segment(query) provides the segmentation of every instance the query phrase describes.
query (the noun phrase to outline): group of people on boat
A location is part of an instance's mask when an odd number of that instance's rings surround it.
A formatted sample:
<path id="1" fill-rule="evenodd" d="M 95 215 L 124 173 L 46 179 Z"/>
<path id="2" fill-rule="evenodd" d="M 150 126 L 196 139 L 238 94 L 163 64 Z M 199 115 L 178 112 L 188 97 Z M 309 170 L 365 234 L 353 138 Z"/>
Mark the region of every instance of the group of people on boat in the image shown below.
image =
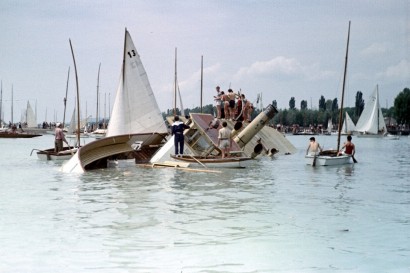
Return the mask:
<path id="1" fill-rule="evenodd" d="M 244 94 L 240 92 L 234 93 L 230 87 L 226 93 L 220 89 L 220 86 L 216 86 L 216 93 L 217 93 L 214 97 L 214 104 L 216 108 L 216 117 L 219 119 L 225 119 L 239 121 L 243 121 L 250 122 L 252 113 L 254 108 L 252 103 L 248 100 Z"/>

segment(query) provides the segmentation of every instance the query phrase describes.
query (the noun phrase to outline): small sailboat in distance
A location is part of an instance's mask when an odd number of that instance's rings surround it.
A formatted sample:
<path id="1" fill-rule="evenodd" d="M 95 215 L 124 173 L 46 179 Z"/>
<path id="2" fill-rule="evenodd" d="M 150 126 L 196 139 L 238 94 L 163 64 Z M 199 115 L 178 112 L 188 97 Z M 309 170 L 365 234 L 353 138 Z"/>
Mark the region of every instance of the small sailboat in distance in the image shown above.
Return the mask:
<path id="1" fill-rule="evenodd" d="M 369 101 L 365 105 L 364 109 L 357 123 L 356 128 L 358 133 L 357 137 L 374 137 L 372 138 L 383 137 L 387 133 L 387 129 L 381 109 L 379 99 L 378 84 L 372 94 L 369 98 Z"/>

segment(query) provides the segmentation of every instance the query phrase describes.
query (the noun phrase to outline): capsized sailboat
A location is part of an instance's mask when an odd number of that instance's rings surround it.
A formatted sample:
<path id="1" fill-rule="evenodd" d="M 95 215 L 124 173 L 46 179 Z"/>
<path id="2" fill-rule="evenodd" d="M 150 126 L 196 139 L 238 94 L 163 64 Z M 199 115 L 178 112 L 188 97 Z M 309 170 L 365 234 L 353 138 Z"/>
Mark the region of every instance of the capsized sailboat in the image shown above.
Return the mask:
<path id="1" fill-rule="evenodd" d="M 344 96 L 346 77 L 347 70 L 348 54 L 350 34 L 350 20 L 349 22 L 348 34 L 347 43 L 345 61 L 344 75 L 342 91 L 341 100 L 341 105 L 339 115 L 338 135 L 337 144 L 337 150 L 331 150 L 323 151 L 318 154 L 309 154 L 305 156 L 307 165 L 315 166 L 317 165 L 322 166 L 328 166 L 341 165 L 351 163 L 351 155 L 343 155 L 345 154 L 339 155 L 338 153 L 340 146 L 340 140 L 342 123 Z"/>
<path id="2" fill-rule="evenodd" d="M 134 163 L 141 163 L 148 162 L 151 157 L 163 143 L 168 131 L 152 90 L 145 70 L 129 32 L 125 28 L 125 33 L 123 57 L 123 63 L 120 80 L 110 120 L 105 138 L 99 139 L 82 146 L 74 156 L 65 164 L 61 167 L 63 172 L 74 172 L 81 173 L 89 169 L 102 168 L 106 168 L 111 160 L 133 159 Z"/>
<path id="3" fill-rule="evenodd" d="M 231 134 L 232 142 L 229 157 L 221 158 L 221 151 L 218 145 L 218 130 L 222 127 L 220 121 L 216 124 L 212 125 L 215 119 L 211 114 L 190 113 L 190 119 L 185 123 L 191 127 L 183 132 L 185 140 L 184 151 L 184 156 L 176 156 L 172 154 L 174 147 L 173 138 L 170 138 L 166 144 L 154 155 L 150 161 L 153 165 L 158 164 L 169 164 L 170 160 L 174 162 L 188 163 L 191 166 L 199 167 L 242 168 L 247 166 L 252 162 L 251 160 L 262 154 L 271 155 L 280 151 L 283 153 L 292 152 L 296 149 L 285 139 L 283 135 L 276 131 L 277 134 L 265 129 L 274 129 L 265 125 L 272 119 L 278 110 L 272 105 L 268 105 L 254 120 L 244 128 L 240 122 L 235 124 L 231 121 L 227 121 L 228 128 L 233 129 Z M 279 150 L 274 147 L 280 147 Z M 174 164 L 169 165 L 174 167 Z"/>
<path id="4" fill-rule="evenodd" d="M 369 101 L 365 105 L 364 109 L 358 121 L 356 126 L 356 130 L 358 133 L 358 137 L 383 137 L 387 133 L 387 129 L 381 109 L 379 99 L 378 84 L 372 94 L 369 98 Z"/>

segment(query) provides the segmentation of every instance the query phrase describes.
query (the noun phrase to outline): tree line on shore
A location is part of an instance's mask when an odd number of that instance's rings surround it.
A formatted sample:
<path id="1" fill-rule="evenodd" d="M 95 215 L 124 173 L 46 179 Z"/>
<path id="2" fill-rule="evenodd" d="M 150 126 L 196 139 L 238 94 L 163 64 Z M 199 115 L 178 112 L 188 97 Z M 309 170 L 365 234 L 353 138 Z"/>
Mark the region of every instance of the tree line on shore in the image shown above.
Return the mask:
<path id="1" fill-rule="evenodd" d="M 301 127 L 308 127 L 312 125 L 327 124 L 330 117 L 333 124 L 337 124 L 339 120 L 339 103 L 337 98 L 333 99 L 327 99 L 322 95 L 319 100 L 317 109 L 307 109 L 307 100 L 302 100 L 300 104 L 300 108 L 296 108 L 296 102 L 295 97 L 291 97 L 289 104 L 289 108 L 282 109 L 278 109 L 278 112 L 270 123 L 271 126 L 275 125 L 290 126 L 297 125 Z M 398 125 L 408 125 L 410 122 L 410 89 L 406 87 L 395 97 L 393 106 L 387 109 L 382 107 L 382 112 L 384 117 L 393 118 Z M 344 107 L 344 111 L 348 112 L 354 123 L 357 123 L 366 103 L 364 99 L 361 91 L 357 91 L 355 103 L 355 107 Z M 197 107 L 190 109 L 185 109 L 183 114 L 180 109 L 176 109 L 176 114 L 184 116 L 190 113 L 205 113 L 214 115 L 215 111 L 215 108 L 211 103 L 202 107 Z M 164 117 L 167 116 L 173 115 L 175 109 L 168 109 L 167 112 L 162 113 Z M 252 114 L 252 119 L 264 110 L 255 108 Z M 277 107 L 276 100 L 272 100 L 272 105 Z"/>

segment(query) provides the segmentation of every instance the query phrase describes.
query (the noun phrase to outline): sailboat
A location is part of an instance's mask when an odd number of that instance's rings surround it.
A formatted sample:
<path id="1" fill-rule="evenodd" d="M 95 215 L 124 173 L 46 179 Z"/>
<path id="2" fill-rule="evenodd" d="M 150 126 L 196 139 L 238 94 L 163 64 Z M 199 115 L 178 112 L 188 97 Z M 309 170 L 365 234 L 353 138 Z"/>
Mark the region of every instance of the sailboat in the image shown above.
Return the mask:
<path id="1" fill-rule="evenodd" d="M 365 105 L 364 109 L 358 121 L 356 126 L 356 130 L 358 133 L 358 137 L 383 137 L 387 133 L 387 129 L 381 109 L 379 99 L 378 84 L 372 94 L 369 98 L 369 101 Z"/>
<path id="2" fill-rule="evenodd" d="M 0 133 L 0 138 L 31 138 L 41 136 L 43 135 L 35 133 L 31 133 L 25 132 L 21 127 L 21 132 L 17 131 L 17 127 L 14 123 L 11 128 L 5 130 L 1 130 Z M 25 110 L 25 113 L 22 121 L 27 122 L 27 112 L 31 112 L 34 117 L 34 113 L 31 107 L 29 103 L 29 101 L 27 107 L 30 107 Z M 11 101 L 12 105 L 11 104 L 12 116 L 12 122 L 13 120 L 13 86 L 12 89 L 12 97 Z M 33 125 L 34 121 L 30 118 L 30 125 Z M 32 126 L 35 127 L 35 126 L 36 125 Z"/>
<path id="3" fill-rule="evenodd" d="M 35 128 L 37 127 L 37 123 L 35 114 L 32 107 L 31 106 L 28 100 L 27 102 L 27 107 L 25 113 L 24 121 L 27 125 L 27 128 Z"/>
<path id="4" fill-rule="evenodd" d="M 30 154 L 32 156 L 33 151 L 37 151 L 37 155 L 38 159 L 43 160 L 50 160 L 54 161 L 69 160 L 77 151 L 79 147 L 74 147 L 68 146 L 70 147 L 63 147 L 63 150 L 59 152 L 55 152 L 55 148 L 51 148 L 43 150 L 39 149 L 33 149 Z M 77 107 L 78 109 L 80 104 L 79 99 L 79 92 L 78 79 L 75 59 L 74 56 L 74 52 L 72 47 L 71 40 L 69 40 L 72 56 L 73 58 L 76 82 L 77 95 L 76 100 Z M 70 67 L 68 73 L 66 89 L 66 94 L 64 98 L 64 110 L 63 127 L 65 120 L 65 115 L 67 96 Z M 78 131 L 77 129 L 76 141 L 79 146 L 80 142 L 80 124 L 78 121 L 77 125 Z M 73 116 L 74 116 L 76 112 L 74 109 Z M 74 117 L 73 117 L 71 123 L 73 123 Z M 79 118 L 79 113 L 76 117 Z"/>
<path id="5" fill-rule="evenodd" d="M 122 70 L 114 104 L 110 120 L 105 138 L 95 140 L 81 147 L 78 151 L 67 163 L 63 165 L 61 170 L 64 172 L 74 172 L 81 173 L 89 169 L 106 168 L 111 162 L 123 159 L 132 159 L 133 163 L 147 162 L 156 151 L 163 143 L 168 131 L 152 90 L 145 70 L 129 32 L 125 29 Z"/>
<path id="6" fill-rule="evenodd" d="M 344 118 L 341 134 L 344 135 L 351 135 L 356 131 L 356 127 L 353 121 L 348 113 L 349 112 L 345 112 L 345 120 Z"/>
<path id="7" fill-rule="evenodd" d="M 331 135 L 333 126 L 332 120 L 331 116 L 328 120 L 327 129 L 326 131 L 323 131 L 323 134 L 326 135 Z"/>
<path id="8" fill-rule="evenodd" d="M 77 113 L 76 108 L 75 106 L 71 119 L 70 124 L 67 130 L 66 138 L 76 138 L 77 136 Z M 80 121 L 80 129 L 83 128 L 85 128 L 89 117 L 88 118 L 82 119 Z M 80 130 L 80 138 L 86 138 L 90 137 L 86 130 L 85 129 L 82 133 Z"/>
<path id="9" fill-rule="evenodd" d="M 311 155 L 309 154 L 305 156 L 307 164 L 314 166 L 318 165 L 321 166 L 327 166 L 340 165 L 347 164 L 351 162 L 351 155 L 337 155 L 340 147 L 340 140 L 342 125 L 343 108 L 346 77 L 347 70 L 348 54 L 350 34 L 350 26 L 351 24 L 349 20 L 348 37 L 347 42 L 344 73 L 342 93 L 341 100 L 341 106 L 339 114 L 338 134 L 337 145 L 337 150 L 329 150 L 320 152 L 319 155 Z"/>

